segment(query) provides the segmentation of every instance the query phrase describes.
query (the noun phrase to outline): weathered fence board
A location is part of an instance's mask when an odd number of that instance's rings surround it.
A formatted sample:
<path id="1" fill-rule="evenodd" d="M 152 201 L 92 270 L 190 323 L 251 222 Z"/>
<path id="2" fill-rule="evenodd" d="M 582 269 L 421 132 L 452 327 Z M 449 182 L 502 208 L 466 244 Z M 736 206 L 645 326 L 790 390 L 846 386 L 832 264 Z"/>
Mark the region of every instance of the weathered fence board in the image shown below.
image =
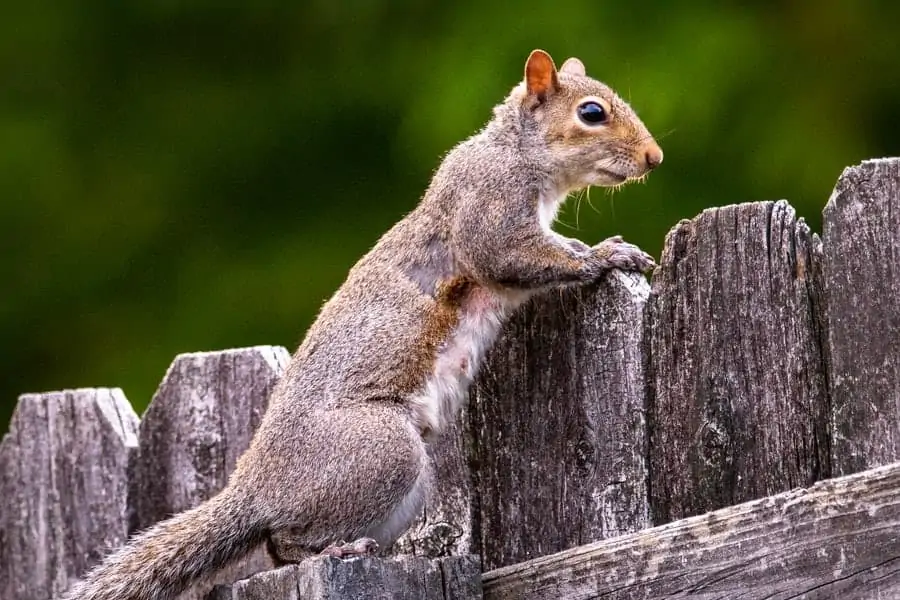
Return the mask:
<path id="1" fill-rule="evenodd" d="M 181 354 L 174 359 L 141 421 L 139 432 L 140 449 L 133 476 L 134 509 L 137 528 L 143 529 L 177 512 L 195 506 L 222 488 L 238 457 L 247 446 L 266 408 L 270 391 L 281 374 L 289 358 L 285 348 L 267 346 L 224 351 Z"/>
<path id="2" fill-rule="evenodd" d="M 746 204 L 706 210 L 694 220 L 681 222 L 668 236 L 660 267 L 654 274 L 648 309 L 648 406 L 650 422 L 650 488 L 653 522 L 658 524 L 811 483 L 829 475 L 827 390 L 818 313 L 822 309 L 814 284 L 818 258 L 807 225 L 782 201 Z"/>
<path id="3" fill-rule="evenodd" d="M 173 361 L 141 421 L 139 432 L 139 453 L 134 465 L 130 488 L 135 530 L 143 529 L 176 513 L 197 505 L 223 488 L 239 456 L 246 448 L 267 406 L 270 393 L 289 360 L 289 353 L 282 347 L 261 346 L 243 349 L 178 355 Z M 215 581 L 230 581 L 274 566 L 261 548 L 253 556 L 223 573 Z M 199 590 L 183 598 L 197 597 Z"/>
<path id="4" fill-rule="evenodd" d="M 723 509 L 614 539 L 606 540 L 483 574 L 486 600 L 528 599 L 539 600 L 613 598 L 620 600 L 647 600 L 685 598 L 696 600 L 730 599 L 753 600 L 823 599 L 860 600 L 900 598 L 900 463 L 845 477 L 820 482 L 808 489 L 801 489 Z"/>
<path id="5" fill-rule="evenodd" d="M 127 537 L 127 473 L 130 452 L 136 447 L 137 417 L 120 389 L 82 389 L 42 394 L 27 394 L 20 397 L 7 432 L 0 447 L 0 598 L 15 600 L 45 600 L 66 589 L 71 582 L 106 551 L 123 543 Z"/>
<path id="6" fill-rule="evenodd" d="M 392 559 L 362 558 L 343 561 L 328 557 L 320 557 L 295 565 L 259 574 L 229 586 L 218 586 L 209 596 L 207 600 L 475 600 L 482 598 L 480 564 L 475 557 L 454 557 L 431 561 L 422 557 L 405 556 Z"/>
<path id="7" fill-rule="evenodd" d="M 470 403 L 471 443 L 480 525 L 480 551 L 486 569 L 648 527 L 646 449 L 641 348 L 643 307 L 649 290 L 644 277 L 616 272 L 598 286 L 546 294 L 525 308 L 508 325 L 477 380 Z"/>
<path id="8" fill-rule="evenodd" d="M 825 209 L 823 226 L 824 268 L 828 305 L 828 344 L 834 425 L 833 460 L 836 474 L 851 473 L 872 466 L 900 460 L 900 158 L 868 161 L 844 171 Z"/>

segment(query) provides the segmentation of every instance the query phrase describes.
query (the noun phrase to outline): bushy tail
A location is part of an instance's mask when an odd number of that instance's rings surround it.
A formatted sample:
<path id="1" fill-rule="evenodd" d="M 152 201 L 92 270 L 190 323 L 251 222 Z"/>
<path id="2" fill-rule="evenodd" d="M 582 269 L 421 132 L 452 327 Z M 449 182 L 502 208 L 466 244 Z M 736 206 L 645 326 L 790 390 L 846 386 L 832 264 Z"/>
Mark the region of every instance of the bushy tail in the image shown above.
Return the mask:
<path id="1" fill-rule="evenodd" d="M 162 522 L 137 535 L 129 544 L 107 558 L 65 594 L 61 600 L 168 600 L 175 597 L 193 584 L 247 554 L 263 541 L 265 526 L 248 501 L 230 489 L 226 489 L 205 503 Z"/>

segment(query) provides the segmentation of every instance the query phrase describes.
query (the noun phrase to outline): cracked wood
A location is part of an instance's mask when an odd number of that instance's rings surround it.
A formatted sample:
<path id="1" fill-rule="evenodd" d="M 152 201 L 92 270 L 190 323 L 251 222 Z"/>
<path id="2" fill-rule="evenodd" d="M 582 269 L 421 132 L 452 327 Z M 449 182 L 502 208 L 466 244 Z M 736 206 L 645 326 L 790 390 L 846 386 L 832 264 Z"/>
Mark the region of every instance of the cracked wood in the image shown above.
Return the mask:
<path id="1" fill-rule="evenodd" d="M 614 598 L 618 600 L 657 600 L 683 598 L 694 600 L 760 600 L 819 599 L 866 600 L 900 598 L 900 462 L 854 475 L 820 482 L 807 489 L 800 489 L 741 504 L 617 538 L 601 541 L 483 574 L 485 600 L 510 600 L 520 598 L 537 600 Z"/>

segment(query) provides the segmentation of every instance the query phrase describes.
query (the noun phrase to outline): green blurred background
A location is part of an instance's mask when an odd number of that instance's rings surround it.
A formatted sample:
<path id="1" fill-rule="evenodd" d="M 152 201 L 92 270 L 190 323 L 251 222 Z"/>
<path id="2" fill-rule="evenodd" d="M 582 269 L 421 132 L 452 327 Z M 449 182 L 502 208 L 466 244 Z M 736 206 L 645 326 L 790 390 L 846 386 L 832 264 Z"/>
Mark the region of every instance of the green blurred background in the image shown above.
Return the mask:
<path id="1" fill-rule="evenodd" d="M 479 128 L 521 75 L 525 57 L 534 46 L 549 50 L 558 63 L 572 54 L 583 59 L 590 74 L 614 86 L 637 109 L 666 152 L 665 164 L 643 185 L 629 186 L 612 196 L 597 188 L 577 216 L 569 202 L 559 231 L 591 242 L 619 232 L 658 256 L 665 233 L 678 220 L 713 205 L 787 197 L 817 231 L 821 210 L 842 168 L 869 157 L 900 154 L 900 6 L 897 2 L 804 0 L 748 3 L 645 0 L 639 3 L 577 0 L 522 0 L 516 3 L 334 0 L 225 6 L 211 2 L 61 1 L 8 5 L 0 29 L 0 221 L 3 225 L 0 253 L 0 427 L 4 427 L 19 393 L 82 386 L 120 386 L 141 412 L 173 357 L 181 352 L 264 344 L 296 346 L 318 309 L 382 232 L 414 206 L 444 152 Z"/>

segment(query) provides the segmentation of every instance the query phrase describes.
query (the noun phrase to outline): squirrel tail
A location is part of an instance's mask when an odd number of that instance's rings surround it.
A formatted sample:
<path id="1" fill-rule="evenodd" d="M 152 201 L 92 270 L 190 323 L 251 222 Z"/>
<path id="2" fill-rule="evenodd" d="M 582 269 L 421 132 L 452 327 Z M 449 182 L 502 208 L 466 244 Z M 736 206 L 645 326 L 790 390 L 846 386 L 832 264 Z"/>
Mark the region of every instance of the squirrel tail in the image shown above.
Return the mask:
<path id="1" fill-rule="evenodd" d="M 264 540 L 266 528 L 261 517 L 246 498 L 241 498 L 229 487 L 206 502 L 155 525 L 136 536 L 124 547 L 108 557 L 63 595 L 61 600 L 167 600 L 175 597 L 196 582 L 246 555 Z"/>

